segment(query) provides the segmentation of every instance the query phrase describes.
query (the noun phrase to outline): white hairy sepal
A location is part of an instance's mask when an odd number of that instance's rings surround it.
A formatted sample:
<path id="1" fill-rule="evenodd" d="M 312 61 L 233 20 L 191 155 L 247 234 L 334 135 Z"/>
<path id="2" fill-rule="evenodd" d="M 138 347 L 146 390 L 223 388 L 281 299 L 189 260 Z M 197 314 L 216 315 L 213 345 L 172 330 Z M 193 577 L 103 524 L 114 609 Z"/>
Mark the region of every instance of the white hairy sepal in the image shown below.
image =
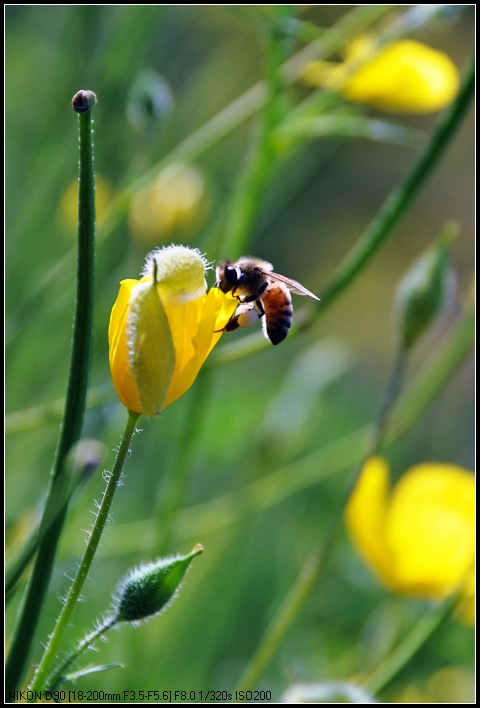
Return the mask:
<path id="1" fill-rule="evenodd" d="M 130 299 L 126 330 L 128 349 L 129 364 L 135 380 L 140 399 L 142 412 L 148 416 L 158 415 L 162 409 L 175 368 L 176 358 L 170 327 L 163 305 L 156 286 L 152 281 L 140 282 L 133 288 Z"/>
<path id="2" fill-rule="evenodd" d="M 167 298 L 175 304 L 180 305 L 199 298 L 205 294 L 207 287 L 205 276 L 205 271 L 211 267 L 208 262 L 198 249 L 191 248 L 172 244 L 172 245 L 156 249 L 148 254 L 142 274 L 154 278 L 161 290 L 162 296 Z"/>

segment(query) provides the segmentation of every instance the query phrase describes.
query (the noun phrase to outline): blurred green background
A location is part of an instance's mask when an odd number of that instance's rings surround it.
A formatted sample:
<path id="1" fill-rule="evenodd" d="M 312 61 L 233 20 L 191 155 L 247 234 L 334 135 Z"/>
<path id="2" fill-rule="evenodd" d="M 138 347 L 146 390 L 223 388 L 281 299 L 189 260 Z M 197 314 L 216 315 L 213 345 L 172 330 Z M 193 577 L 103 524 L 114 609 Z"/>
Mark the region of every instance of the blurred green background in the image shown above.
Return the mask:
<path id="1" fill-rule="evenodd" d="M 107 609 L 115 581 L 132 566 L 163 553 L 187 552 L 198 541 L 207 551 L 194 564 L 178 600 L 167 614 L 138 629 L 124 627 L 81 662 L 121 662 L 126 667 L 82 679 L 76 687 L 114 692 L 132 689 L 232 690 L 269 622 L 311 549 L 324 535 L 347 474 L 362 449 L 347 437 L 373 420 L 395 349 L 394 289 L 409 265 L 437 236 L 447 221 L 456 220 L 462 230 L 451 251 L 457 285 L 446 312 L 414 351 L 408 371 L 413 376 L 440 345 L 470 295 L 474 255 L 474 115 L 471 111 L 417 202 L 387 244 L 334 306 L 309 331 L 226 364 L 220 357 L 253 333 L 237 332 L 223 338 L 214 357 L 188 393 L 157 420 L 143 420 L 103 544 L 73 621 L 72 643 Z M 6 486 L 7 541 L 13 553 L 37 521 L 55 449 L 60 419 L 55 403 L 64 395 L 68 371 L 75 284 L 75 206 L 66 190 L 77 178 L 77 121 L 69 103 L 77 89 L 95 90 L 95 155 L 99 204 L 95 330 L 91 383 L 94 399 L 86 418 L 84 435 L 103 441 L 109 452 L 104 466 L 110 467 L 126 415 L 109 381 L 107 337 L 108 316 L 122 278 L 138 277 L 147 252 L 161 243 L 181 242 L 199 247 L 211 261 L 233 256 L 222 250 L 222 234 L 241 171 L 253 146 L 257 115 L 202 143 L 201 127 L 265 76 L 265 30 L 274 10 L 267 6 L 89 6 L 6 6 L 6 354 L 7 418 Z M 275 170 L 250 233 L 249 252 L 272 262 L 277 270 L 319 293 L 413 160 L 412 147 L 329 137 L 305 142 Z M 327 569 L 258 685 L 278 698 L 291 683 L 350 678 L 370 669 L 419 610 L 420 604 L 388 595 L 363 566 L 347 538 L 341 535 Z M 413 464 L 433 459 L 474 468 L 473 359 L 465 361 L 421 420 L 389 452 L 395 476 Z M 457 696 L 468 695 L 473 659 L 472 631 L 450 621 L 388 689 L 384 700 L 398 701 L 411 689 L 420 701 L 440 668 L 459 671 Z M 75 561 L 83 550 L 85 531 L 105 483 L 98 472 L 73 504 L 32 659 L 39 660 L 42 639 L 50 631 Z M 166 167 L 191 154 L 187 179 L 172 187 L 181 204 L 162 228 L 140 223 L 152 190 L 136 182 L 160 161 Z M 454 6 L 451 15 L 416 32 L 416 38 L 447 53 L 461 71 L 474 48 L 474 6 Z M 326 29 L 350 11 L 350 6 L 297 6 L 298 19 Z M 334 454 L 323 464 L 313 455 L 308 480 L 292 463 L 345 439 L 345 460 Z M 388 118 L 428 135 L 436 116 Z M 291 107 L 309 92 L 296 83 L 285 94 Z M 21 593 L 17 593 L 6 614 L 11 628 Z M 293 55 L 303 45 L 291 34 L 286 51 Z M 122 198 L 133 183 L 130 211 Z M 187 199 L 193 200 L 192 210 L 178 214 Z M 112 210 L 106 214 L 99 199 L 104 195 Z"/>

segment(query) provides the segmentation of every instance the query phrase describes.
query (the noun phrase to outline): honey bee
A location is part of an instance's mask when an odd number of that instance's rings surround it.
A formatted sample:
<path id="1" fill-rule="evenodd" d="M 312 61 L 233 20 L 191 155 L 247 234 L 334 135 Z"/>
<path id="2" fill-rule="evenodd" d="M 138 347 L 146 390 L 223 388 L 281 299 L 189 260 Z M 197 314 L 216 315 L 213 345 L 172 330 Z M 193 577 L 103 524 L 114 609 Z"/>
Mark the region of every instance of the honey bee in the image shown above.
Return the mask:
<path id="1" fill-rule="evenodd" d="M 318 300 L 319 298 L 299 283 L 274 272 L 272 264 L 254 257 L 244 256 L 235 262 L 227 261 L 220 262 L 216 269 L 217 286 L 224 294 L 229 292 L 239 300 L 239 304 L 234 314 L 222 331 L 230 332 L 238 328 L 251 326 L 254 322 L 263 317 L 262 324 L 264 334 L 274 346 L 285 339 L 291 327 L 293 313 L 291 292 Z"/>

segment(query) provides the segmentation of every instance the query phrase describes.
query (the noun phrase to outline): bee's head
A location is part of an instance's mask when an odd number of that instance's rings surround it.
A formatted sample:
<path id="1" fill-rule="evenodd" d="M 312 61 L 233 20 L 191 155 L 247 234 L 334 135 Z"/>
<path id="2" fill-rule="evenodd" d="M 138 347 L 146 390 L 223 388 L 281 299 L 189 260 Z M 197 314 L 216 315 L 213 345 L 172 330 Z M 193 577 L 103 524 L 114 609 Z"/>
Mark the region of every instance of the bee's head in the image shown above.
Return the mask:
<path id="1" fill-rule="evenodd" d="M 217 280 L 216 285 L 221 291 L 226 293 L 234 289 L 238 285 L 239 279 L 238 271 L 234 264 L 230 261 L 221 261 L 216 268 L 216 274 Z"/>

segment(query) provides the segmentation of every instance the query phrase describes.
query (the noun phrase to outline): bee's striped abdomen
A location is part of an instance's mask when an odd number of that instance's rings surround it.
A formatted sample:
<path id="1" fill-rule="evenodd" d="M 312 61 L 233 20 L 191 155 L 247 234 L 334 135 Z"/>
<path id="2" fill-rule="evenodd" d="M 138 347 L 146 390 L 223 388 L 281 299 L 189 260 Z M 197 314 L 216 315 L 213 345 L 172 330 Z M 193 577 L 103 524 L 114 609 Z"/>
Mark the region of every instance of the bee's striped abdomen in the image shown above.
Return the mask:
<path id="1" fill-rule="evenodd" d="M 293 311 L 291 297 L 289 290 L 284 286 L 277 283 L 268 288 L 266 292 L 261 299 L 265 312 L 263 323 L 264 332 L 274 346 L 285 339 L 292 325 Z"/>

